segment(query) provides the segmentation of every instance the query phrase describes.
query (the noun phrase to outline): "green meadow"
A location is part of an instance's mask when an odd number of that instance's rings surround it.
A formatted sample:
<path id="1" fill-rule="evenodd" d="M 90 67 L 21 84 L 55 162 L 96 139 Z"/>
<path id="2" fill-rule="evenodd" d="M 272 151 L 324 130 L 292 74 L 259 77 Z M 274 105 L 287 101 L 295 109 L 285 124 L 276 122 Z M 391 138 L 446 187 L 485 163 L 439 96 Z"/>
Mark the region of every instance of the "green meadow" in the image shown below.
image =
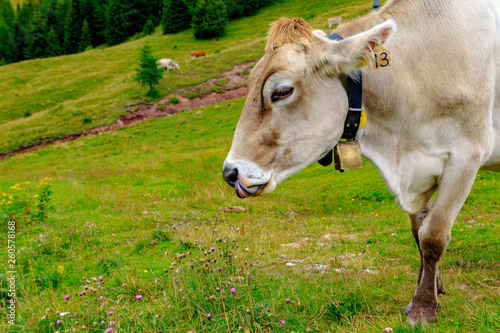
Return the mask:
<path id="1" fill-rule="evenodd" d="M 118 130 L 47 147 L 24 154 L 10 156 L 0 161 L 0 207 L 1 309 L 0 331 L 10 332 L 380 332 L 389 326 L 396 332 L 407 332 L 403 310 L 415 291 L 419 265 L 418 250 L 411 233 L 409 217 L 399 209 L 375 168 L 365 159 L 363 169 L 342 173 L 316 163 L 284 182 L 270 195 L 240 200 L 220 175 L 245 98 L 241 98 L 162 118 L 149 119 Z M 146 93 L 132 82 L 139 49 L 147 40 L 159 56 L 165 54 L 180 59 L 181 71 L 195 74 L 177 78 L 176 72 L 167 73 L 161 87 L 163 94 L 216 77 L 236 64 L 261 57 L 268 23 L 282 15 L 302 15 L 316 27 L 326 28 L 326 18 L 349 9 L 352 16 L 369 10 L 371 1 L 359 7 L 341 7 L 342 1 L 308 3 L 288 1 L 283 5 L 275 4 L 254 16 L 229 23 L 227 36 L 216 41 L 196 42 L 188 32 L 170 36 L 153 35 L 110 48 L 93 50 L 78 55 L 31 61 L 0 67 L 1 84 L 0 147 L 1 152 L 35 142 L 42 137 L 59 136 L 111 121 L 126 111 L 123 106 L 137 103 Z M 446 295 L 440 297 L 439 322 L 427 330 L 417 327 L 416 332 L 500 332 L 500 225 L 499 220 L 500 174 L 480 171 L 472 191 L 454 225 L 451 243 L 440 265 Z M 15 326 L 8 323 L 9 276 L 6 272 L 15 270 Z M 187 57 L 190 49 L 207 49 L 208 57 L 191 62 Z M 11 102 L 5 89 L 20 94 Z M 32 116 L 22 117 L 25 108 L 32 110 Z M 91 124 L 81 122 L 84 116 L 94 119 Z"/>

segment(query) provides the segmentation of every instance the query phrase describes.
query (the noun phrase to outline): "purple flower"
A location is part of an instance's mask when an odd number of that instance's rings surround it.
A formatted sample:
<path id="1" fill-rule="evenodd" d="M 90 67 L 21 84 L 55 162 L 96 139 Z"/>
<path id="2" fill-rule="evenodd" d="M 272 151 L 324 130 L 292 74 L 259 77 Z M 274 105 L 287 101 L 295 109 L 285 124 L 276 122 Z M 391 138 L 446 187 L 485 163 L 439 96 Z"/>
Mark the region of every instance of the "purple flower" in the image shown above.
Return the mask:
<path id="1" fill-rule="evenodd" d="M 113 311 L 109 311 L 109 314 L 113 314 Z"/>
<path id="2" fill-rule="evenodd" d="M 142 299 L 142 295 L 137 295 L 136 298 L 137 300 L 141 300 Z"/>
<path id="3" fill-rule="evenodd" d="M 218 287 L 215 289 L 218 291 L 220 291 L 220 288 Z"/>
<path id="4" fill-rule="evenodd" d="M 211 314 L 209 312 L 207 315 L 207 318 L 211 318 Z"/>
<path id="5" fill-rule="evenodd" d="M 70 296 L 68 295 L 66 295 L 65 298 L 67 300 L 69 300 Z"/>
<path id="6" fill-rule="evenodd" d="M 88 289 L 88 285 L 86 285 L 85 284 L 84 289 Z"/>
<path id="7" fill-rule="evenodd" d="M 266 311 L 269 312 L 270 312 L 270 310 L 267 306 Z"/>
<path id="8" fill-rule="evenodd" d="M 59 325 L 63 322 L 61 320 L 57 320 L 57 325 Z"/>
<path id="9" fill-rule="evenodd" d="M 103 279 L 103 276 L 99 276 L 98 279 L 100 281 L 104 280 Z"/>
<path id="10" fill-rule="evenodd" d="M 101 321 L 101 325 L 102 323 L 104 326 L 105 322 L 106 321 Z"/>
<path id="11" fill-rule="evenodd" d="M 287 303 L 291 301 L 289 300 L 291 299 L 287 298 L 285 300 Z"/>
<path id="12" fill-rule="evenodd" d="M 250 309 L 246 309 L 246 312 L 250 312 Z"/>
<path id="13" fill-rule="evenodd" d="M 283 319 L 281 322 L 282 325 L 285 325 L 285 321 Z"/>
<path id="14" fill-rule="evenodd" d="M 107 328 L 105 332 L 113 332 L 113 328 Z"/>
<path id="15" fill-rule="evenodd" d="M 116 301 L 114 301 L 115 306 L 118 302 Z"/>
<path id="16" fill-rule="evenodd" d="M 252 278 L 253 280 L 254 276 L 253 274 L 249 276 L 251 277 L 249 278 Z"/>
<path id="17" fill-rule="evenodd" d="M 236 289 L 235 288 L 231 288 L 231 290 L 230 290 L 232 294 L 235 294 L 236 293 Z"/>

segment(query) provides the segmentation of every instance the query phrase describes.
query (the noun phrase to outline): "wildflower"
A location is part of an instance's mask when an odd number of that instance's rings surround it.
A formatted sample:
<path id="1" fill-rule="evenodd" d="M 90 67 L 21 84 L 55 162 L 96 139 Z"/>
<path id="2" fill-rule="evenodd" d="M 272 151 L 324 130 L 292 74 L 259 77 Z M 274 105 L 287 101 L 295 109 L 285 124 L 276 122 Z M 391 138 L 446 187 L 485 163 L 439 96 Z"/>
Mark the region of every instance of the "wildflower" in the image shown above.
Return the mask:
<path id="1" fill-rule="evenodd" d="M 270 310 L 267 306 L 266 311 L 266 312 L 270 312 Z"/>
<path id="2" fill-rule="evenodd" d="M 144 270 L 144 273 L 147 273 L 148 271 L 149 270 Z"/>
<path id="3" fill-rule="evenodd" d="M 61 274 L 63 273 L 63 268 L 64 270 L 63 266 L 58 266 L 57 269 L 58 273 Z"/>
<path id="4" fill-rule="evenodd" d="M 105 332 L 113 332 L 113 328 L 109 327 L 111 328 L 107 328 Z"/>
<path id="5" fill-rule="evenodd" d="M 98 279 L 100 281 L 104 280 L 103 279 L 103 276 L 99 276 Z"/>
<path id="6" fill-rule="evenodd" d="M 283 319 L 281 322 L 282 325 L 285 325 L 285 321 Z"/>
<path id="7" fill-rule="evenodd" d="M 68 295 L 66 295 L 65 298 L 67 300 L 69 300 L 70 296 Z"/>
<path id="8" fill-rule="evenodd" d="M 252 278 L 253 280 L 254 276 L 253 274 L 249 276 L 251 277 L 249 278 Z"/>
<path id="9" fill-rule="evenodd" d="M 249 311 L 250 313 L 250 309 L 246 309 L 247 314 Z"/>
<path id="10" fill-rule="evenodd" d="M 109 311 L 109 314 L 112 315 L 113 313 L 113 311 Z"/>
<path id="11" fill-rule="evenodd" d="M 207 318 L 211 318 L 211 314 L 209 312 L 207 315 Z"/>
<path id="12" fill-rule="evenodd" d="M 291 299 L 287 298 L 285 300 L 287 303 L 291 301 L 289 300 Z"/>
<path id="13" fill-rule="evenodd" d="M 88 289 L 88 285 L 86 285 L 85 284 L 84 289 Z"/>
<path id="14" fill-rule="evenodd" d="M 59 325 L 63 322 L 61 320 L 57 320 L 57 325 Z"/>
<path id="15" fill-rule="evenodd" d="M 141 300 L 142 299 L 142 295 L 137 295 L 136 298 L 137 300 Z"/>
<path id="16" fill-rule="evenodd" d="M 230 290 L 232 294 L 235 294 L 236 293 L 236 289 L 235 288 L 231 288 L 231 290 Z"/>

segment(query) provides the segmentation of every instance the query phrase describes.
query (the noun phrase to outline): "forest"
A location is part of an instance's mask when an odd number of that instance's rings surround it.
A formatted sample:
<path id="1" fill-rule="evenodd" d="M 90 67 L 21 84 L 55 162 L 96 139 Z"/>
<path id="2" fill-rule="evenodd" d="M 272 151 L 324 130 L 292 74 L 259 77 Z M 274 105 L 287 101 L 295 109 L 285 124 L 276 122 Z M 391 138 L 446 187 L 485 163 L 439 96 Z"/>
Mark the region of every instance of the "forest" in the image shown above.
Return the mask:
<path id="1" fill-rule="evenodd" d="M 51 57 L 81 52 L 102 45 L 114 46 L 123 42 L 132 36 L 150 34 L 161 24 L 163 34 L 172 34 L 192 27 L 194 36 L 199 39 L 208 39 L 222 36 L 228 20 L 253 14 L 260 8 L 268 4 L 271 0 L 106 0 L 29 0 L 18 3 L 15 10 L 9 0 L 0 0 L 0 65 L 31 59 Z"/>

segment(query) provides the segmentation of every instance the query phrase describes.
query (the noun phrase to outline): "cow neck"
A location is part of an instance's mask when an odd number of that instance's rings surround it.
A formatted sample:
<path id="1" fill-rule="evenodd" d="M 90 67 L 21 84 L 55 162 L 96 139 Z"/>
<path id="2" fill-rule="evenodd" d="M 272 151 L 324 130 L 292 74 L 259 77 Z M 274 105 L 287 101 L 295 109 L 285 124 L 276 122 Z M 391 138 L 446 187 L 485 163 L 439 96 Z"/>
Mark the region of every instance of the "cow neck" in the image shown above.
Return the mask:
<path id="1" fill-rule="evenodd" d="M 354 140 L 358 131 L 361 118 L 362 108 L 362 76 L 361 71 L 357 71 L 354 75 L 349 75 L 347 91 L 349 104 L 347 116 L 344 125 L 344 130 L 341 139 L 348 141 Z M 330 165 L 333 161 L 332 149 L 328 154 L 318 161 L 321 165 L 326 166 Z M 339 34 L 334 33 L 324 36 L 330 40 L 339 41 L 344 39 Z"/>

